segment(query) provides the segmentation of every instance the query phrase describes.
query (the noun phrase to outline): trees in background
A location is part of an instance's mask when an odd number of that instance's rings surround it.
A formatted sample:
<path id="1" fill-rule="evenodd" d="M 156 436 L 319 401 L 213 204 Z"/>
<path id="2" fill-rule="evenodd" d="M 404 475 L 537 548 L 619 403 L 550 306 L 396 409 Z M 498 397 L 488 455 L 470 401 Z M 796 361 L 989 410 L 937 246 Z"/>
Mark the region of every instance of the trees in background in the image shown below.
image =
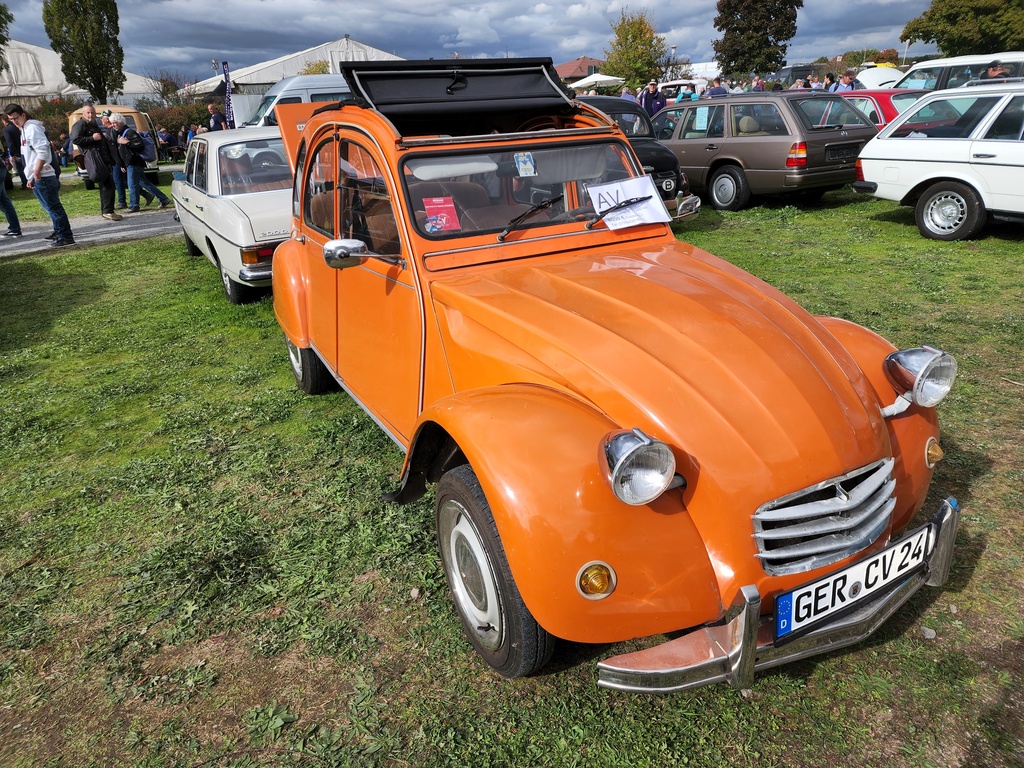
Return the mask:
<path id="1" fill-rule="evenodd" d="M 722 74 L 745 78 L 751 73 L 767 73 L 777 71 L 785 62 L 788 43 L 796 34 L 797 10 L 803 6 L 803 0 L 718 0 L 714 28 L 723 33 L 722 37 L 711 42 Z"/>
<path id="2" fill-rule="evenodd" d="M 907 23 L 899 40 L 909 43 L 917 41 L 935 44 L 944 56 L 979 54 L 1024 49 L 1024 4 L 1019 0 L 933 0 L 931 6 L 920 16 Z"/>
<path id="3" fill-rule="evenodd" d="M 119 41 L 119 18 L 116 0 L 43 0 L 42 15 L 45 29 L 54 51 L 60 56 L 63 74 L 68 82 L 87 90 L 96 101 L 104 104 L 109 96 L 123 88 L 125 81 L 123 70 L 124 53 Z"/>
<path id="4" fill-rule="evenodd" d="M 655 30 L 652 19 L 644 12 L 632 14 L 623 9 L 617 22 L 611 22 L 611 27 L 614 33 L 609 49 L 605 49 L 606 65 L 603 73 L 611 76 L 623 78 L 628 86 L 638 87 L 653 79 L 658 79 L 663 73 L 668 52 L 665 41 Z"/>
<path id="5" fill-rule="evenodd" d="M 9 41 L 9 25 L 14 21 L 14 17 L 5 3 L 0 3 L 0 73 L 7 69 L 8 65 L 6 58 L 6 47 Z"/>

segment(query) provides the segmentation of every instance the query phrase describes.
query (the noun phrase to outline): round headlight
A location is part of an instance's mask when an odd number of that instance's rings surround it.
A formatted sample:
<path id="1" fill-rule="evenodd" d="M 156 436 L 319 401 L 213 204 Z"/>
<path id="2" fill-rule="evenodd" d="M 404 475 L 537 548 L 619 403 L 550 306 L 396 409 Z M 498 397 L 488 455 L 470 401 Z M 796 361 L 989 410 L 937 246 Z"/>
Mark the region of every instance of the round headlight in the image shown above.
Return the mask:
<path id="1" fill-rule="evenodd" d="M 916 404 L 923 407 L 933 407 L 939 404 L 950 391 L 957 373 L 957 364 L 954 358 L 947 353 L 930 347 L 921 347 L 902 350 L 890 354 L 885 361 L 885 371 L 891 382 L 901 394 L 905 394 Z"/>
<path id="2" fill-rule="evenodd" d="M 608 434 L 604 441 L 604 455 L 607 462 L 609 482 L 617 498 L 630 505 L 643 505 L 659 497 L 671 485 L 675 472 L 675 460 L 671 450 L 665 443 L 654 440 L 638 429 Z"/>

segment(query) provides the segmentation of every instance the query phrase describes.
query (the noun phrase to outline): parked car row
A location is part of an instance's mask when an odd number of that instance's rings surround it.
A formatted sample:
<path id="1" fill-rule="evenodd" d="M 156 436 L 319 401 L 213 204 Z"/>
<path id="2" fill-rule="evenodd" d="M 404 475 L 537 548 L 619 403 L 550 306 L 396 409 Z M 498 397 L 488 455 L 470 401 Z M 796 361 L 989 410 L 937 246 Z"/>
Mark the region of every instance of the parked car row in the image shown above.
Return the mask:
<path id="1" fill-rule="evenodd" d="M 864 327 L 812 314 L 752 275 L 678 240 L 660 198 L 666 189 L 639 161 L 616 119 L 561 89 L 549 58 L 456 61 L 350 62 L 342 68 L 354 99 L 330 108 L 308 103 L 277 106 L 280 131 L 208 133 L 192 145 L 174 192 L 188 240 L 220 268 L 230 298 L 233 283 L 272 274 L 275 311 L 297 386 L 311 395 L 342 386 L 406 454 L 400 485 L 387 499 L 412 503 L 436 483 L 435 522 L 441 561 L 468 643 L 491 668 L 510 678 L 536 673 L 549 661 L 557 638 L 598 644 L 670 633 L 673 640 L 599 663 L 599 685 L 629 691 L 675 691 L 721 681 L 746 688 L 757 671 L 843 647 L 870 635 L 923 585 L 942 586 L 948 577 L 960 509 L 955 499 L 942 501 L 913 529 L 941 452 L 935 409 L 954 383 L 956 362 L 930 346 L 899 350 Z M 674 113 L 671 139 L 711 154 L 730 154 L 724 143 L 782 138 L 794 190 L 841 185 L 875 126 L 843 98 L 786 96 L 700 104 Z M 277 244 L 272 261 L 245 261 L 251 246 Z M 714 186 L 724 173 L 716 165 L 700 182 Z M 760 173 L 750 169 L 751 186 L 761 190 Z M 729 177 L 741 189 L 749 171 Z"/>

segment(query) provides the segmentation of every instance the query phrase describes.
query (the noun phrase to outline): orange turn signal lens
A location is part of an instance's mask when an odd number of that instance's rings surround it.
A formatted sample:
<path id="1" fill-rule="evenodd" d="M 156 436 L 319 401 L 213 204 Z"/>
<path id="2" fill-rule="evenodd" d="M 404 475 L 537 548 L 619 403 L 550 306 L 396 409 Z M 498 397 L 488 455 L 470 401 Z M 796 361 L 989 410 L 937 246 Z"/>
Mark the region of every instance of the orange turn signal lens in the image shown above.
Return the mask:
<path id="1" fill-rule="evenodd" d="M 927 443 L 926 448 L 926 463 L 929 469 L 934 468 L 944 457 L 944 452 L 937 442 L 934 438 L 930 438 Z"/>
<path id="2" fill-rule="evenodd" d="M 593 600 L 602 599 L 608 596 L 614 591 L 616 584 L 616 578 L 614 570 L 604 562 L 591 562 L 582 567 L 577 576 L 577 589 L 583 597 Z"/>

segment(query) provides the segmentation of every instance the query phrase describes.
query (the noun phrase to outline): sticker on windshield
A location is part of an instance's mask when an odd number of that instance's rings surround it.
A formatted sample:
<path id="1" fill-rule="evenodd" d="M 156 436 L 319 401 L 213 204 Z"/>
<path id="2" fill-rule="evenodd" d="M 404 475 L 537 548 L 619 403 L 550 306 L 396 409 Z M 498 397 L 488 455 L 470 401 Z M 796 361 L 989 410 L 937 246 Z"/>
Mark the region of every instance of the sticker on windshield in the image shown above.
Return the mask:
<path id="1" fill-rule="evenodd" d="M 426 217 L 425 228 L 428 233 L 435 233 L 445 231 L 460 231 L 461 227 L 452 197 L 423 198 Z"/>
<path id="2" fill-rule="evenodd" d="M 528 152 L 522 152 L 520 153 L 515 153 L 513 157 L 520 177 L 529 177 L 536 176 L 536 168 L 532 153 Z"/>

